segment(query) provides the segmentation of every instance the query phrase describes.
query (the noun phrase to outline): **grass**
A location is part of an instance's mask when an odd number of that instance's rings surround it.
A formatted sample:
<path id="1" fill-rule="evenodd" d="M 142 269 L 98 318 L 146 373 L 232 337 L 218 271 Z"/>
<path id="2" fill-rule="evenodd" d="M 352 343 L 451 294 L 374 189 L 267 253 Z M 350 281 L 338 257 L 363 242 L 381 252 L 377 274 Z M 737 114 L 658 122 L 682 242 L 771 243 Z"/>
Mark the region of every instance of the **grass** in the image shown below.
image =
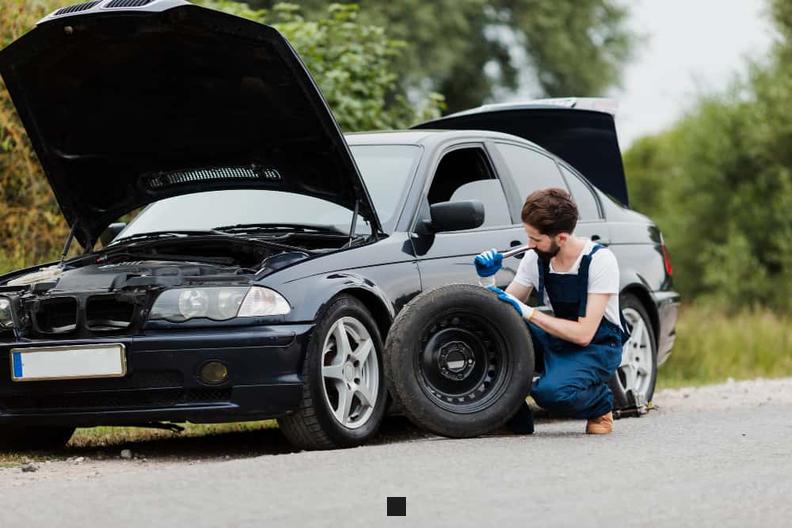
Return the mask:
<path id="1" fill-rule="evenodd" d="M 767 378 L 792 376 L 792 315 L 780 315 L 766 309 L 753 309 L 730 315 L 713 306 L 690 305 L 682 307 L 677 325 L 677 338 L 671 356 L 659 371 L 657 388 L 675 387 L 723 382 L 730 378 L 739 379 Z"/>

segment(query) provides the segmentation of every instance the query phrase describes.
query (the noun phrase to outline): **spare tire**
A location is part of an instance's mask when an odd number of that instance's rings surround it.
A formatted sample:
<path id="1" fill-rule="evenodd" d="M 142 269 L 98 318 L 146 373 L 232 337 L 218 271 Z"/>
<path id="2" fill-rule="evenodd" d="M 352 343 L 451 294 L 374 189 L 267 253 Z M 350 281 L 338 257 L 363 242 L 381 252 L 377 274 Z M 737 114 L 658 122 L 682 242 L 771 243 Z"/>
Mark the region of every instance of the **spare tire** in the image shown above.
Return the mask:
<path id="1" fill-rule="evenodd" d="M 465 284 L 453 284 L 420 294 L 401 310 L 390 329 L 385 346 L 385 374 L 393 394 L 402 404 L 405 414 L 417 425 L 435 434 L 458 438 L 478 436 L 503 426 L 520 408 L 530 390 L 534 368 L 534 352 L 528 327 L 511 306 L 501 301 L 491 292 L 481 287 Z"/>

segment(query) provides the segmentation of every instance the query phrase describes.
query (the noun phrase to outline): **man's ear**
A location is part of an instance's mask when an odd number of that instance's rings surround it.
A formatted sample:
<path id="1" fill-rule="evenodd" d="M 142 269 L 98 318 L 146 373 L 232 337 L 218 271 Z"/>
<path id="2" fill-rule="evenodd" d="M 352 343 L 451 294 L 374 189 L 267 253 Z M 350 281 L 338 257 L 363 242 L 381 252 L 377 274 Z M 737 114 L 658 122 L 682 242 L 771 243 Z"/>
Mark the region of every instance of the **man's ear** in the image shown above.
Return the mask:
<path id="1" fill-rule="evenodd" d="M 559 246 L 563 245 L 569 240 L 571 236 L 569 233 L 563 232 L 564 233 L 560 233 L 554 237 L 556 242 Z"/>

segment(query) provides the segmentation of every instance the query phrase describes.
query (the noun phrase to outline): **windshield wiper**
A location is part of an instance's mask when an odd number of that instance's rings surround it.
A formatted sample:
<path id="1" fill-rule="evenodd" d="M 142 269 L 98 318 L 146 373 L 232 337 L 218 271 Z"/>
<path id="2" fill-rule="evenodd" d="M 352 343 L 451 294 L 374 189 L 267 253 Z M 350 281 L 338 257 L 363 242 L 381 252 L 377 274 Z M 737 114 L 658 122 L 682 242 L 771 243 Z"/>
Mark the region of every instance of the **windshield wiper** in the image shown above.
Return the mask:
<path id="1" fill-rule="evenodd" d="M 239 224 L 215 227 L 214 230 L 219 232 L 228 233 L 253 232 L 272 233 L 292 232 L 326 234 L 345 234 L 344 232 L 334 227 L 299 224 L 281 223 L 264 223 L 258 224 L 254 223 L 252 224 Z"/>
<path id="2" fill-rule="evenodd" d="M 181 237 L 201 235 L 217 235 L 228 236 L 227 233 L 221 232 L 217 230 L 183 230 L 169 230 L 167 231 L 163 231 L 140 233 L 124 237 L 113 241 L 110 245 L 115 245 L 121 243 L 151 239 Z"/>

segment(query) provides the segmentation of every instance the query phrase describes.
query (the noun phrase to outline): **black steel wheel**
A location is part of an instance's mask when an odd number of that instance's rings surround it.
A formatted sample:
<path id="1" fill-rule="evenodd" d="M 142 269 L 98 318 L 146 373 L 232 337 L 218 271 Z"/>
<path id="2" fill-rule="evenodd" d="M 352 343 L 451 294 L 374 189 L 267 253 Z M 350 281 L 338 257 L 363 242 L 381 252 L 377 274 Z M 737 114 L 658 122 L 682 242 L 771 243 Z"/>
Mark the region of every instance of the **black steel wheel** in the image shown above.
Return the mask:
<path id="1" fill-rule="evenodd" d="M 385 372 L 393 393 L 402 404 L 405 413 L 414 423 L 436 434 L 453 437 L 468 437 L 480 435 L 502 426 L 515 414 L 529 392 L 533 373 L 534 357 L 530 335 L 524 322 L 510 306 L 498 300 L 492 292 L 477 286 L 459 284 L 446 286 L 420 295 L 402 309 L 390 330 L 385 347 Z"/>

